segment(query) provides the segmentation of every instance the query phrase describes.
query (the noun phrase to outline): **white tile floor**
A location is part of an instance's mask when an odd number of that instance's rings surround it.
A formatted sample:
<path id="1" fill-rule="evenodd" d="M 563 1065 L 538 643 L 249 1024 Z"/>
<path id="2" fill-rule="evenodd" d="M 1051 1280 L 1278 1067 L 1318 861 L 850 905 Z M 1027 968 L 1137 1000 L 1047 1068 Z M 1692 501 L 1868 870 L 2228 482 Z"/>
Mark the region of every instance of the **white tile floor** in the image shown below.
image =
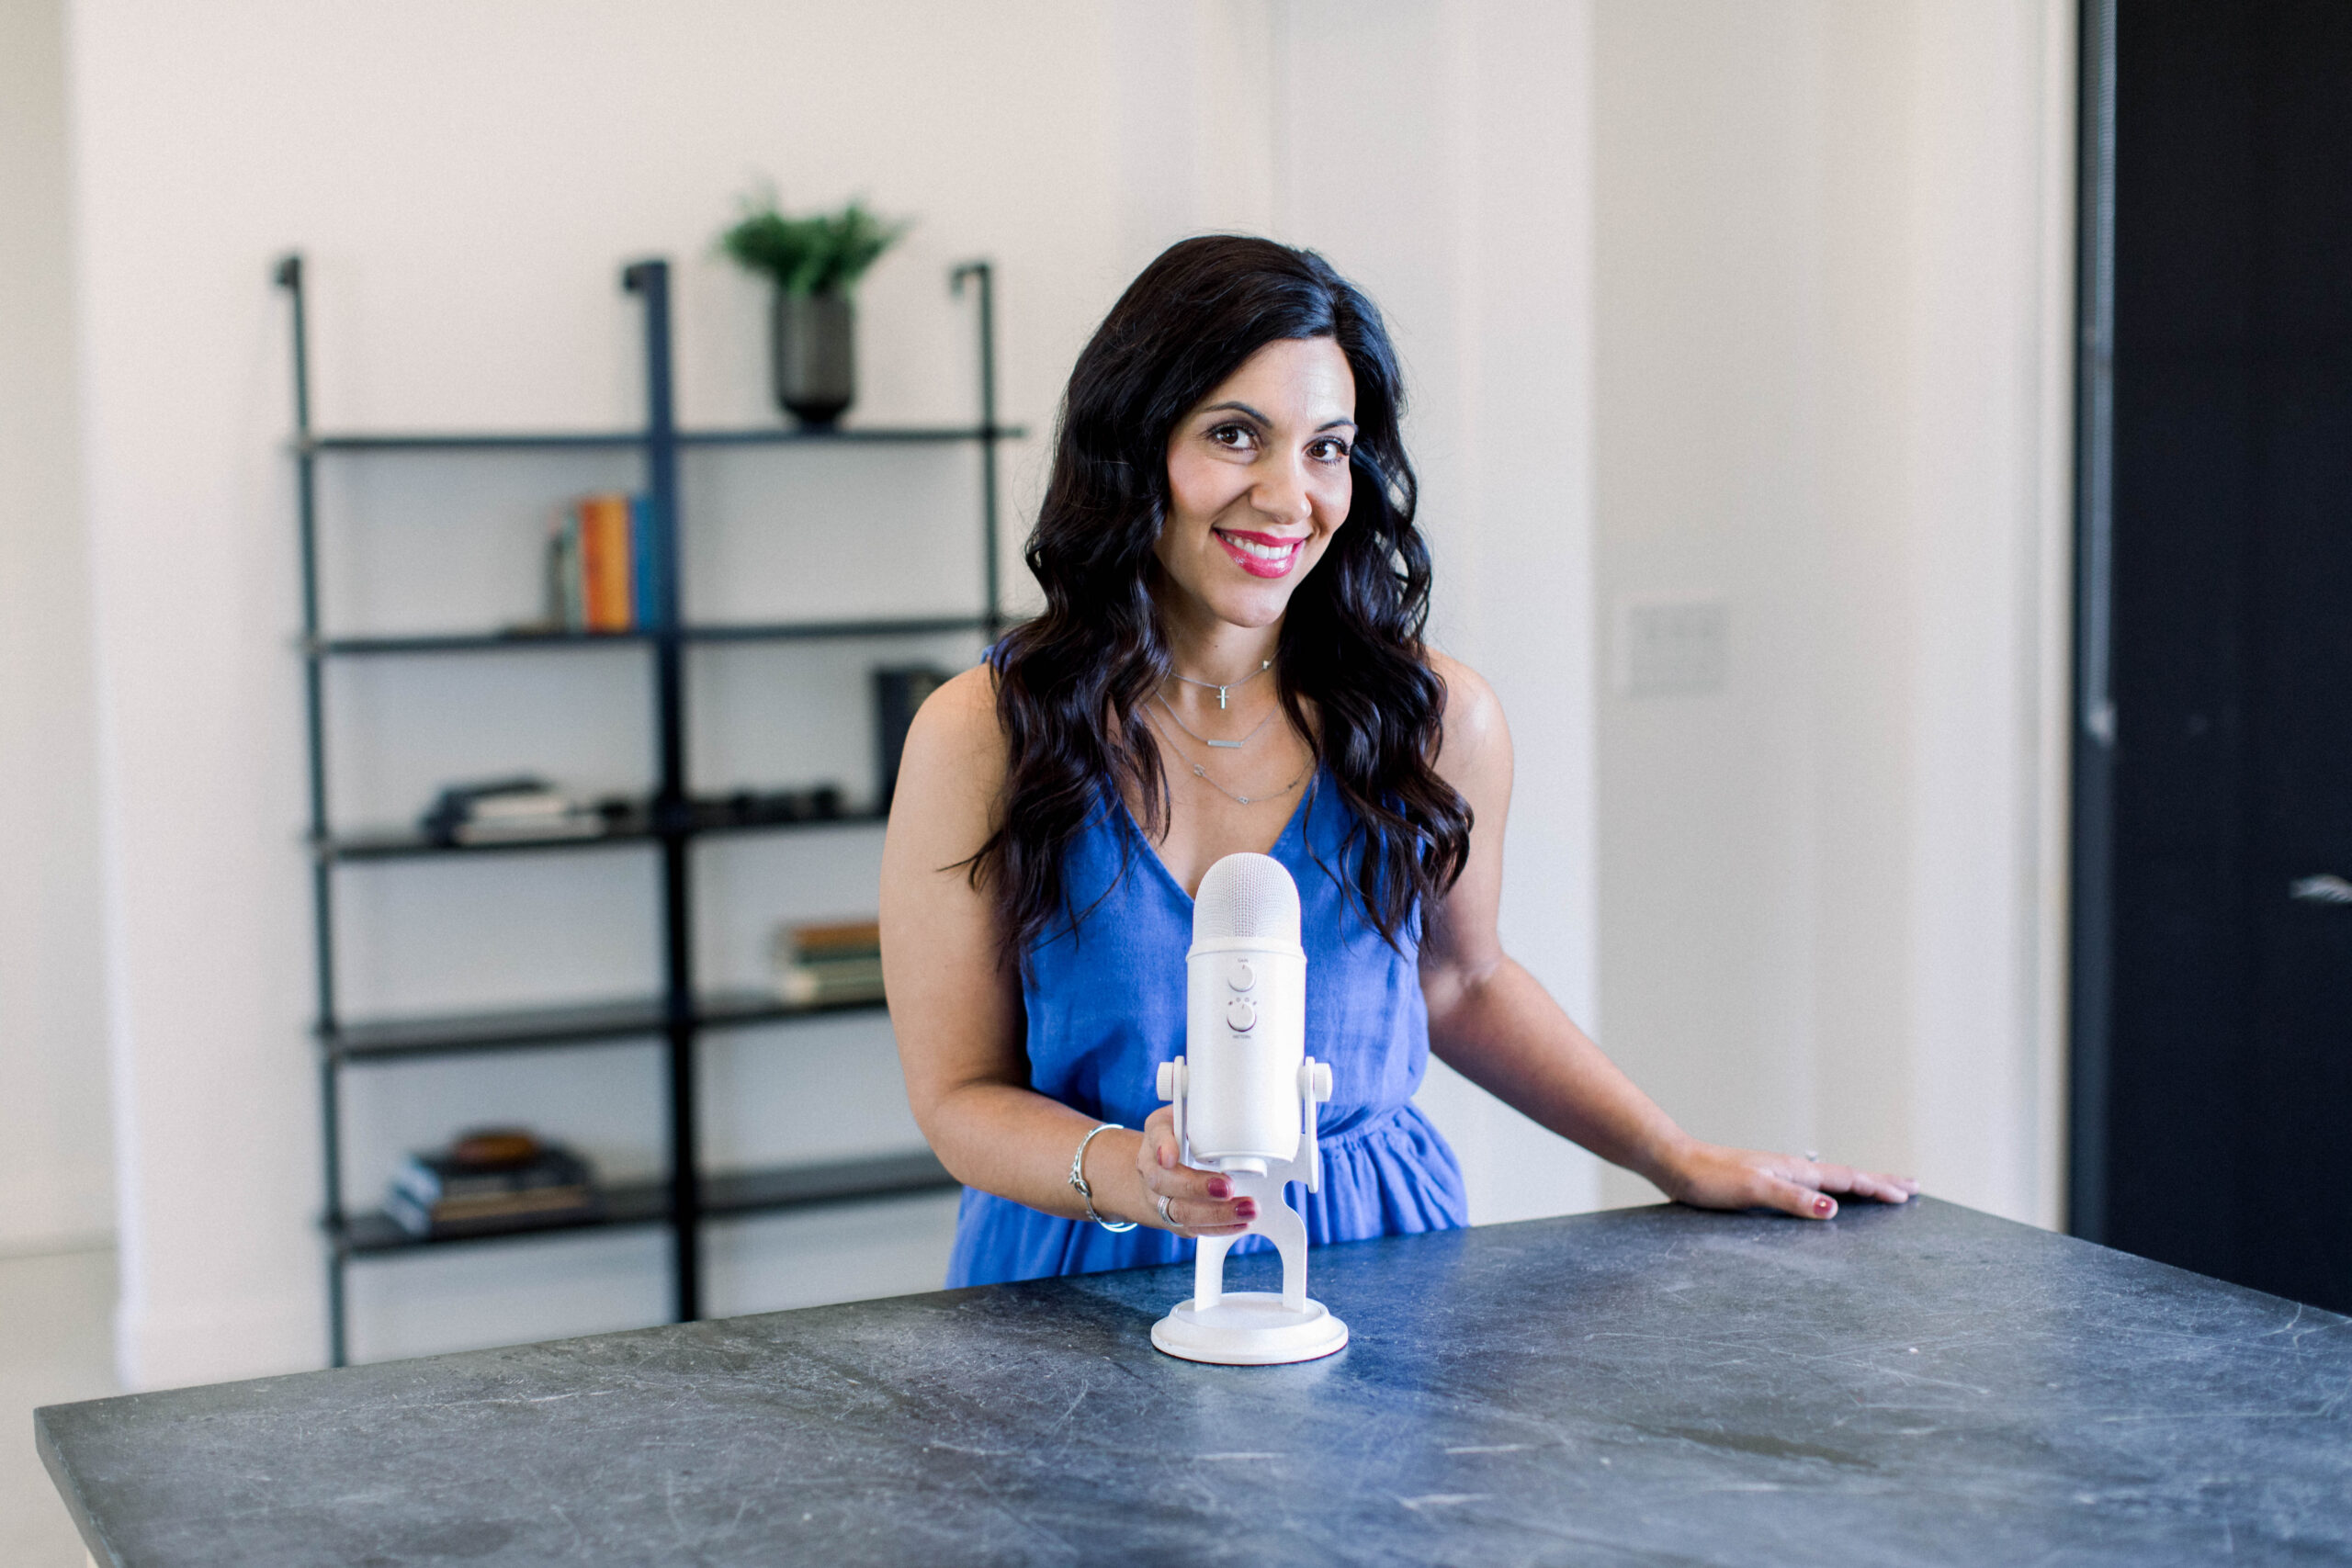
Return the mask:
<path id="1" fill-rule="evenodd" d="M 30 1412 L 39 1406 L 118 1393 L 112 1367 L 111 1326 L 116 1297 L 116 1260 L 111 1248 L 0 1258 L 0 1420 L 7 1430 L 0 1444 L 0 1563 L 9 1568 L 84 1568 L 85 1551 L 34 1448 Z"/>

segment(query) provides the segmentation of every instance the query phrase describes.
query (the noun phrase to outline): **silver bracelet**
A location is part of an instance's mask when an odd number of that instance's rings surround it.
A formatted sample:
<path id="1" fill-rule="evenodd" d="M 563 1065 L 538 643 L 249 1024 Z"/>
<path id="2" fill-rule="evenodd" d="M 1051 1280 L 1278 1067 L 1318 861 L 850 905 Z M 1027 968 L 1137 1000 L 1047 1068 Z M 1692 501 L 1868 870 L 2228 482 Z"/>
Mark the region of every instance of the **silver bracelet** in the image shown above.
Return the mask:
<path id="1" fill-rule="evenodd" d="M 1104 1131 L 1128 1130 L 1118 1124 L 1105 1122 L 1096 1125 L 1083 1138 L 1073 1156 L 1068 1178 L 1069 1186 L 1079 1193 L 1085 1207 L 1087 1217 L 1106 1231 L 1116 1234 L 1136 1229 L 1136 1222 L 1114 1223 L 1104 1219 L 1096 1212 L 1092 1201 L 1091 1190 L 1083 1174 L 1083 1160 L 1088 1147 L 1095 1137 Z"/>

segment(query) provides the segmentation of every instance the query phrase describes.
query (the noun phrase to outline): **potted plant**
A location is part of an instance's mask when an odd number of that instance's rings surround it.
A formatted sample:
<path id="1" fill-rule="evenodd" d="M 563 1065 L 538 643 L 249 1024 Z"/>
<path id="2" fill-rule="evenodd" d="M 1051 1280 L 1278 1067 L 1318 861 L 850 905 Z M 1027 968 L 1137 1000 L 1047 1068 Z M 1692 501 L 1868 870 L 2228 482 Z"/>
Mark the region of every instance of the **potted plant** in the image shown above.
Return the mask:
<path id="1" fill-rule="evenodd" d="M 880 219 L 854 200 L 837 212 L 790 218 L 781 214 L 773 194 L 745 203 L 744 215 L 719 238 L 721 246 L 737 263 L 773 280 L 772 360 L 775 397 L 782 407 L 807 426 L 829 428 L 853 402 L 855 395 L 853 288 L 859 278 L 905 232 L 908 223 Z"/>

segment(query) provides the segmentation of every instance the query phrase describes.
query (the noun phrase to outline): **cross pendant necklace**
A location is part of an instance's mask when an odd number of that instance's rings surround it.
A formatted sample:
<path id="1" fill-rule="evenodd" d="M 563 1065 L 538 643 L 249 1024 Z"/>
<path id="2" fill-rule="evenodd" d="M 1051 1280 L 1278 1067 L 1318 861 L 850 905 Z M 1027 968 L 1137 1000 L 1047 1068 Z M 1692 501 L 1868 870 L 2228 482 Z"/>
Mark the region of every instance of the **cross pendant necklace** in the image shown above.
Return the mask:
<path id="1" fill-rule="evenodd" d="M 1258 671 L 1252 672 L 1242 680 L 1227 685 L 1183 676 L 1176 672 L 1173 677 L 1181 682 L 1216 691 L 1219 708 L 1224 711 L 1228 708 L 1228 692 L 1256 679 L 1271 667 L 1271 660 L 1264 660 Z"/>

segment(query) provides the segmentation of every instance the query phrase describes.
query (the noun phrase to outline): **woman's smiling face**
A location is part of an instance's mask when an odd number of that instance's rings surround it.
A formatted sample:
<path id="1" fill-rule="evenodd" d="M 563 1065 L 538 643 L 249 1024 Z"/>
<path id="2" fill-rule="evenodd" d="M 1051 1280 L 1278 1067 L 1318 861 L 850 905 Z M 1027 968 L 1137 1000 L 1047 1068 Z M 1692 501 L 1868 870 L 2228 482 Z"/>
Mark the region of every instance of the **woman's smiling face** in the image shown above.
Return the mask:
<path id="1" fill-rule="evenodd" d="M 1332 338 L 1278 340 L 1263 346 L 1176 424 L 1166 455 L 1171 505 L 1154 548 L 1173 590 L 1218 619 L 1236 626 L 1264 627 L 1280 619 L 1295 587 L 1314 566 L 1348 514 L 1353 487 L 1348 453 L 1356 434 L 1354 379 L 1345 355 Z"/>

